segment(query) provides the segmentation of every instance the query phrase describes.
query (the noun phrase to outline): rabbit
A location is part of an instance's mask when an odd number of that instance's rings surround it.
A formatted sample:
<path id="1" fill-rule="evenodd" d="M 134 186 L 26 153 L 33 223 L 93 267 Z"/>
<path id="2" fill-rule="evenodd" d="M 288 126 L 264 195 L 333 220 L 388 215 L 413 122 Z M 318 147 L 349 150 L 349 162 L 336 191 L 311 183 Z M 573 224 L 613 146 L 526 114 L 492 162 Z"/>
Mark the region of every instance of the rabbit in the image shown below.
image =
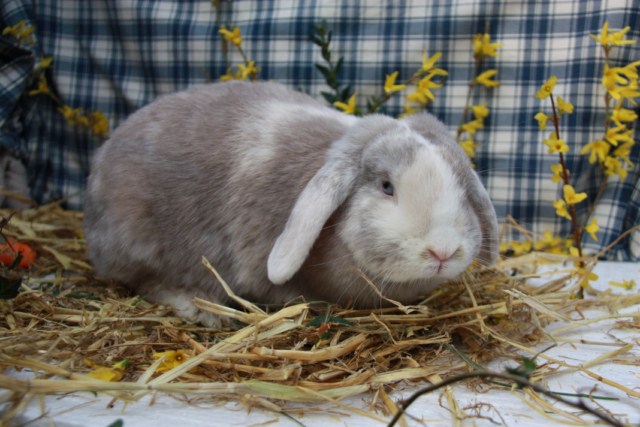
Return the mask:
<path id="1" fill-rule="evenodd" d="M 416 302 L 423 293 L 446 281 L 458 277 L 474 259 L 488 265 L 497 259 L 497 220 L 493 204 L 465 154 L 439 120 L 425 112 L 397 119 L 382 115 L 350 116 L 277 83 L 232 81 L 199 85 L 160 98 L 129 116 L 93 157 L 85 198 L 85 233 L 89 256 L 98 275 L 121 282 L 153 301 L 173 306 L 176 314 L 210 326 L 220 326 L 220 319 L 211 313 L 199 311 L 193 303 L 194 296 L 223 304 L 231 302 L 221 286 L 200 261 L 204 255 L 218 271 L 236 294 L 257 303 L 283 304 L 300 297 L 361 308 L 375 308 L 388 305 L 387 298 L 404 303 Z"/>

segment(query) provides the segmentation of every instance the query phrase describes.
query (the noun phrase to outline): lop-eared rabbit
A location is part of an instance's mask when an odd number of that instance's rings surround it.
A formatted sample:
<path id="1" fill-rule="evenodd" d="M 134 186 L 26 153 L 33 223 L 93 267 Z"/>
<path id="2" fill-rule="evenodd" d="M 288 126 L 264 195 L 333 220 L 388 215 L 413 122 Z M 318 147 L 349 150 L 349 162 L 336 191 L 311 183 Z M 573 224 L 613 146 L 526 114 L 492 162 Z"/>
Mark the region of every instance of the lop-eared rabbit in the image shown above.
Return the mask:
<path id="1" fill-rule="evenodd" d="M 309 301 L 320 300 L 363 308 L 375 308 L 388 303 L 379 294 L 404 303 L 416 302 L 427 290 L 462 273 L 474 259 L 489 264 L 497 258 L 497 219 L 492 203 L 468 159 L 441 122 L 426 112 L 397 120 L 380 114 L 358 118 L 333 110 L 308 96 L 274 83 L 228 82 L 195 86 L 187 90 L 162 97 L 131 115 L 112 135 L 94 157 L 86 195 L 85 228 L 90 257 L 99 275 L 122 282 L 149 299 L 173 306 L 178 314 L 213 326 L 219 322 L 215 316 L 199 311 L 191 300 L 195 296 L 221 303 L 229 302 L 224 290 L 200 263 L 204 255 L 238 295 L 259 303 L 282 304 L 301 296 Z M 363 277 L 367 277 L 379 290 L 375 292 Z"/>

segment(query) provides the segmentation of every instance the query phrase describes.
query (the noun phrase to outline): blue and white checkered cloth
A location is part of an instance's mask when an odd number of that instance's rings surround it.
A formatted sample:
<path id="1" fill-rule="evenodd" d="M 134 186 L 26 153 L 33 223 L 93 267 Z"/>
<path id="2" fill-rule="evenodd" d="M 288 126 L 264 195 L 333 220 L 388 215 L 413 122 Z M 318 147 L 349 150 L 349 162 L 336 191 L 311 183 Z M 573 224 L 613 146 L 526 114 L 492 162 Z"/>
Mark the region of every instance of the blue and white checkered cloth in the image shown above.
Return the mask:
<path id="1" fill-rule="evenodd" d="M 317 1 L 221 1 L 221 14 L 206 0 L 167 1 L 4 0 L 0 6 L 0 29 L 24 20 L 35 26 L 35 45 L 25 49 L 12 46 L 10 36 L 0 41 L 0 143 L 26 160 L 32 197 L 41 202 L 65 198 L 67 207 L 80 208 L 91 154 L 100 142 L 86 133 L 65 123 L 56 107 L 47 97 L 25 95 L 34 83 L 30 77 L 39 57 L 54 56 L 50 76 L 59 97 L 70 106 L 105 112 L 114 127 L 130 113 L 163 94 L 218 77 L 227 71 L 218 31 L 221 24 L 240 27 L 248 56 L 261 68 L 260 79 L 278 81 L 317 97 L 328 88 L 314 64 L 321 62 L 320 49 L 309 41 L 313 26 L 324 20 L 333 32 L 332 52 L 345 58 L 341 81 L 352 85 L 361 98 L 381 93 L 385 75 L 397 70 L 403 80 L 421 66 L 422 53 L 444 53 L 438 65 L 449 71 L 448 80 L 429 109 L 455 131 L 460 123 L 469 81 L 473 74 L 472 39 L 475 34 L 487 32 L 503 45 L 497 58 L 489 58 L 487 65 L 499 69 L 500 88 L 478 92 L 474 103 L 486 103 L 492 112 L 476 139 L 480 144 L 475 162 L 501 217 L 509 215 L 538 234 L 548 229 L 557 235 L 569 234 L 570 222 L 557 217 L 551 202 L 560 197 L 559 185 L 550 182 L 550 165 L 557 162 L 557 156 L 548 154 L 533 115 L 549 106 L 533 97 L 542 83 L 553 74 L 560 78 L 554 92 L 575 104 L 575 114 L 565 117 L 561 132 L 571 149 L 566 158 L 578 191 L 586 191 L 592 201 L 602 180 L 601 172 L 578 153 L 582 146 L 602 136 L 605 111 L 601 81 L 604 67 L 601 48 L 588 34 L 598 34 L 605 20 L 613 30 L 631 26 L 627 39 L 639 40 L 636 45 L 613 49 L 610 61 L 613 67 L 640 60 L 640 2 L 636 0 L 570 0 L 544 1 L 501 0 L 399 1 L 385 0 Z M 598 249 L 612 242 L 620 233 L 640 223 L 640 174 L 638 165 L 639 143 L 630 157 L 636 164 L 624 182 L 611 178 L 596 205 L 577 204 L 581 223 L 596 217 L 602 229 L 597 243 L 586 237 L 589 248 Z M 640 231 L 621 241 L 608 255 L 615 259 L 640 259 Z M 384 112 L 393 116 L 402 112 L 402 95 L 387 103 Z M 231 62 L 241 62 L 236 52 L 230 51 Z"/>

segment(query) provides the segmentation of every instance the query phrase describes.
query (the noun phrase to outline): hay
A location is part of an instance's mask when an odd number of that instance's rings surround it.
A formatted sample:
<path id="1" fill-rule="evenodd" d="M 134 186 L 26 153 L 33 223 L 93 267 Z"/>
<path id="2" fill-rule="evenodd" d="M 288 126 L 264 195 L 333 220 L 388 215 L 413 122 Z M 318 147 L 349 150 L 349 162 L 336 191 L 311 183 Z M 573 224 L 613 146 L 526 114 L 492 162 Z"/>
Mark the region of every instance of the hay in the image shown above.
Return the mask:
<path id="1" fill-rule="evenodd" d="M 198 307 L 228 317 L 231 325 L 220 331 L 197 326 L 172 315 L 170 308 L 151 303 L 95 276 L 87 260 L 81 228 L 82 214 L 50 205 L 13 213 L 0 211 L 9 221 L 4 224 L 3 234 L 29 244 L 39 255 L 29 275 L 3 268 L 4 283 L 20 283 L 20 293 L 14 298 L 0 300 L 0 365 L 5 368 L 33 370 L 35 378 L 26 380 L 0 373 L 0 387 L 10 391 L 12 406 L 5 414 L 5 420 L 19 413 L 33 396 L 85 391 L 106 393 L 127 403 L 156 392 L 205 395 L 213 399 L 235 399 L 274 411 L 290 410 L 290 402 L 324 403 L 386 423 L 386 416 L 345 405 L 340 399 L 370 392 L 375 405 L 388 415 L 398 412 L 398 405 L 387 395 L 388 387 L 403 381 L 439 383 L 442 379 L 481 368 L 488 362 L 504 356 L 522 362 L 516 351 L 549 362 L 531 372 L 530 379 L 537 383 L 560 373 L 580 372 L 638 399 L 639 393 L 594 373 L 589 369 L 632 350 L 634 345 L 613 342 L 591 343 L 617 347 L 593 361 L 576 366 L 535 351 L 534 347 L 544 342 L 561 341 L 564 332 L 596 322 L 620 318 L 636 328 L 640 312 L 618 314 L 619 309 L 640 303 L 640 295 L 616 296 L 604 293 L 590 300 L 573 299 L 580 279 L 569 258 L 536 253 L 504 260 L 491 268 L 474 266 L 460 280 L 427 294 L 421 304 L 374 310 L 352 310 L 320 304 L 295 304 L 270 313 L 235 295 L 206 259 L 202 266 L 212 272 L 212 287 L 218 281 L 244 310 L 233 309 L 197 299 Z M 582 416 L 561 410 L 530 388 L 521 398 L 549 418 L 583 423 Z M 537 264 L 562 260 L 566 265 L 561 277 L 534 273 Z M 121 379 L 115 383 L 88 376 L 98 365 L 116 371 Z M 592 306 L 609 310 L 606 316 L 583 320 L 581 313 Z M 451 409 L 460 412 L 451 388 L 444 392 Z M 568 325 L 549 333 L 544 328 L 553 321 L 563 321 Z M 529 286 L 526 281 L 533 276 L 547 281 L 541 286 Z M 172 350 L 179 350 L 182 360 L 168 362 Z M 129 365 L 123 369 L 112 368 L 113 364 L 127 359 Z M 589 272 L 595 262 L 585 259 Z"/>

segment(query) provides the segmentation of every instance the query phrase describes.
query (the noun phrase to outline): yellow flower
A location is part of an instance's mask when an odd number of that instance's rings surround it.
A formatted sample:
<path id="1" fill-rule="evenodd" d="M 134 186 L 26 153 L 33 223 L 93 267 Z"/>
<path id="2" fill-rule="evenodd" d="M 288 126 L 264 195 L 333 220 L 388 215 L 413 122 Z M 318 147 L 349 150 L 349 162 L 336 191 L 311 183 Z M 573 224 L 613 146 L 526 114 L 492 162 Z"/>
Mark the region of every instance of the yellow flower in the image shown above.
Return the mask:
<path id="1" fill-rule="evenodd" d="M 356 100 L 356 94 L 354 93 L 349 99 L 346 104 L 337 100 L 333 105 L 347 114 L 351 114 L 351 115 L 355 114 L 357 109 Z"/>
<path id="2" fill-rule="evenodd" d="M 486 118 L 489 114 L 489 110 L 487 106 L 485 105 L 476 105 L 471 107 L 473 114 L 476 119 L 482 120 Z"/>
<path id="3" fill-rule="evenodd" d="M 130 362 L 126 359 L 121 361 L 114 364 L 111 367 L 98 365 L 88 359 L 84 359 L 85 363 L 94 370 L 86 374 L 86 376 L 97 379 L 110 382 L 119 382 L 123 377 L 124 371 Z"/>
<path id="4" fill-rule="evenodd" d="M 632 99 L 640 96 L 640 92 L 638 90 L 638 72 L 637 67 L 640 66 L 640 60 L 627 65 L 624 67 L 610 67 L 605 63 L 605 71 L 602 79 L 602 83 L 606 88 L 610 96 L 617 100 L 626 99 L 630 99 L 631 104 L 636 105 L 635 101 Z"/>
<path id="5" fill-rule="evenodd" d="M 169 350 L 162 352 L 154 353 L 153 356 L 154 359 L 162 359 L 162 360 L 156 371 L 159 372 L 164 372 L 172 369 L 178 366 L 183 363 L 190 358 L 190 355 L 182 349 L 177 350 Z"/>
<path id="6" fill-rule="evenodd" d="M 37 69 L 41 70 L 49 68 L 53 61 L 53 56 L 48 56 L 50 57 L 44 57 L 40 59 Z"/>
<path id="7" fill-rule="evenodd" d="M 469 139 L 462 141 L 458 142 L 461 147 L 470 158 L 474 158 L 475 156 L 475 152 L 476 144 L 474 140 L 470 138 Z"/>
<path id="8" fill-rule="evenodd" d="M 511 242 L 511 248 L 515 256 L 531 252 L 533 245 L 532 241 L 530 240 L 526 240 L 522 242 Z"/>
<path id="9" fill-rule="evenodd" d="M 82 115 L 81 111 L 79 108 L 75 109 L 71 107 L 68 105 L 63 105 L 59 110 L 59 111 L 63 116 L 67 122 L 73 125 L 77 123 L 77 117 Z"/>
<path id="10" fill-rule="evenodd" d="M 562 164 L 554 164 L 550 166 L 550 168 L 552 172 L 552 176 L 551 178 L 552 182 L 557 183 L 564 181 L 563 176 L 563 169 Z"/>
<path id="11" fill-rule="evenodd" d="M 571 252 L 571 250 L 574 244 L 574 242 L 572 238 L 567 238 L 565 242 L 564 243 L 565 248 L 570 254 Z M 577 248 L 574 248 L 576 252 L 576 257 L 577 255 Z"/>
<path id="12" fill-rule="evenodd" d="M 482 119 L 476 119 L 461 125 L 462 126 L 460 128 L 464 131 L 470 134 L 474 134 L 477 130 L 482 128 L 484 127 L 484 123 Z"/>
<path id="13" fill-rule="evenodd" d="M 241 77 L 240 73 L 236 73 L 236 75 L 233 74 L 233 71 L 231 67 L 228 67 L 227 70 L 226 74 L 220 76 L 220 81 L 228 81 L 238 79 Z"/>
<path id="14" fill-rule="evenodd" d="M 26 22 L 26 20 L 22 20 L 12 26 L 9 26 L 3 29 L 2 35 L 9 35 L 15 38 L 19 42 L 29 44 L 33 44 L 34 42 L 32 35 L 35 29 L 34 27 Z"/>
<path id="15" fill-rule="evenodd" d="M 627 290 L 631 290 L 636 286 L 636 282 L 634 278 L 629 280 L 623 280 L 622 282 L 612 281 L 608 281 L 609 285 L 622 288 L 623 289 Z"/>
<path id="16" fill-rule="evenodd" d="M 617 173 L 617 171 L 621 166 L 621 165 L 620 161 L 616 158 L 611 156 L 607 156 L 604 161 L 603 164 L 605 170 L 605 174 L 609 175 L 613 175 Z"/>
<path id="17" fill-rule="evenodd" d="M 602 45 L 602 46 L 607 47 L 609 43 L 608 26 L 609 26 L 608 21 L 605 21 L 601 30 L 600 37 L 598 37 L 594 34 L 590 34 L 590 35 L 594 40 Z"/>
<path id="18" fill-rule="evenodd" d="M 615 87 L 607 92 L 616 100 L 627 99 L 634 105 L 638 104 L 632 99 L 635 98 L 640 97 L 640 92 L 638 87 L 635 83 L 627 87 Z"/>
<path id="19" fill-rule="evenodd" d="M 603 163 L 610 150 L 611 145 L 605 141 L 601 140 L 597 140 L 587 144 L 581 149 L 580 154 L 585 155 L 589 152 L 589 163 L 594 164 L 597 160 Z"/>
<path id="20" fill-rule="evenodd" d="M 630 141 L 623 144 L 614 150 L 614 155 L 624 160 L 629 166 L 633 167 L 634 165 L 630 160 L 631 148 L 633 147 L 634 143 L 633 141 Z"/>
<path id="21" fill-rule="evenodd" d="M 573 257 L 580 257 L 580 251 L 574 245 L 573 247 L 573 242 L 567 242 L 568 244 L 568 250 L 569 254 Z"/>
<path id="22" fill-rule="evenodd" d="M 608 21 L 605 21 L 603 26 L 599 37 L 592 34 L 589 35 L 597 42 L 600 43 L 603 47 L 608 48 L 612 46 L 620 46 L 633 44 L 636 42 L 632 40 L 623 40 L 624 36 L 631 28 L 628 26 L 619 31 L 609 35 L 608 25 Z"/>
<path id="23" fill-rule="evenodd" d="M 617 158 L 610 156 L 608 156 L 603 163 L 605 175 L 618 175 L 623 182 L 626 178 L 629 171 L 623 167 L 622 162 Z"/>
<path id="24" fill-rule="evenodd" d="M 398 71 L 394 71 L 394 72 L 386 76 L 384 87 L 385 94 L 389 94 L 400 91 L 404 90 L 407 86 L 403 84 L 402 85 L 398 85 L 395 83 L 398 75 Z"/>
<path id="25" fill-rule="evenodd" d="M 95 111 L 91 113 L 90 120 L 91 131 L 95 136 L 100 137 L 106 136 L 109 130 L 109 121 L 107 117 L 103 113 L 99 111 Z"/>
<path id="26" fill-rule="evenodd" d="M 569 147 L 568 146 L 563 139 L 558 139 L 556 133 L 553 131 L 548 139 L 543 140 L 544 144 L 548 146 L 549 150 L 548 149 L 549 154 L 560 153 L 565 153 L 569 151 Z"/>
<path id="27" fill-rule="evenodd" d="M 435 97 L 431 90 L 432 89 L 437 89 L 442 87 L 442 83 L 436 83 L 431 80 L 436 75 L 431 73 L 420 80 L 418 84 L 414 93 L 407 95 L 406 99 L 411 102 L 415 102 L 423 105 L 427 105 L 430 102 L 435 100 Z"/>
<path id="28" fill-rule="evenodd" d="M 230 31 L 223 26 L 219 31 L 219 34 L 221 34 L 225 40 L 230 42 L 236 46 L 240 46 L 242 43 L 242 38 L 240 28 L 236 26 Z"/>
<path id="29" fill-rule="evenodd" d="M 507 242 L 503 242 L 505 241 L 499 243 L 499 252 L 502 254 L 506 253 L 510 248 L 510 244 Z"/>
<path id="30" fill-rule="evenodd" d="M 629 173 L 630 169 L 626 169 L 622 167 L 620 167 L 617 172 L 617 174 L 619 177 L 621 181 L 625 181 L 625 180 L 628 175 L 628 171 Z"/>
<path id="31" fill-rule="evenodd" d="M 546 230 L 543 234 L 542 239 L 534 243 L 534 248 L 536 251 L 540 251 L 544 250 L 548 252 L 552 252 L 557 253 L 562 251 L 558 247 L 562 245 L 563 239 L 559 237 L 553 236 L 552 231 Z"/>
<path id="32" fill-rule="evenodd" d="M 584 227 L 584 231 L 591 236 L 593 240 L 598 241 L 597 235 L 596 234 L 599 230 L 600 229 L 597 223 L 597 219 L 593 219 L 593 221 L 588 225 Z"/>
<path id="33" fill-rule="evenodd" d="M 86 374 L 87 376 L 105 381 L 112 382 L 117 382 L 121 380 L 123 376 L 123 371 L 119 369 L 102 366 L 98 366 L 92 371 Z"/>
<path id="34" fill-rule="evenodd" d="M 540 99 L 544 99 L 548 97 L 552 92 L 555 87 L 556 84 L 558 79 L 556 76 L 551 76 L 542 86 L 536 94 L 536 98 Z"/>
<path id="35" fill-rule="evenodd" d="M 580 286 L 585 289 L 588 289 L 590 286 L 590 282 L 598 280 L 599 276 L 592 271 L 587 274 L 585 269 L 580 267 L 577 271 L 578 275 L 581 278 L 580 282 Z"/>
<path id="36" fill-rule="evenodd" d="M 529 240 L 526 240 L 522 242 L 517 241 L 505 242 L 500 244 L 500 253 L 508 253 L 509 256 L 518 256 L 527 253 L 531 252 L 533 246 L 533 242 Z"/>
<path id="37" fill-rule="evenodd" d="M 621 107 L 622 103 L 618 103 L 618 104 L 614 110 L 612 115 L 612 119 L 618 126 L 623 122 L 631 122 L 636 121 L 638 117 L 635 111 Z"/>
<path id="38" fill-rule="evenodd" d="M 59 110 L 62 114 L 65 119 L 70 125 L 88 128 L 90 127 L 90 122 L 89 118 L 85 116 L 83 110 L 80 108 L 73 108 L 67 105 L 63 105 Z"/>
<path id="39" fill-rule="evenodd" d="M 558 110 L 562 113 L 572 114 L 574 110 L 574 106 L 571 102 L 565 101 L 560 97 L 558 97 L 557 100 L 558 106 Z"/>
<path id="40" fill-rule="evenodd" d="M 621 30 L 612 34 L 610 37 L 610 43 L 615 46 L 619 46 L 635 44 L 635 40 L 624 40 L 624 37 L 626 33 L 630 30 L 630 26 L 626 26 L 628 27 L 625 27 Z"/>
<path id="41" fill-rule="evenodd" d="M 28 92 L 29 97 L 30 96 L 34 96 L 40 94 L 50 94 L 50 90 L 48 84 L 48 83 L 44 75 L 41 74 L 39 79 L 37 88 Z"/>
<path id="42" fill-rule="evenodd" d="M 636 82 L 638 78 L 638 72 L 636 68 L 640 65 L 640 61 L 636 61 L 623 67 L 608 67 L 605 63 L 605 72 L 603 76 L 603 85 L 609 89 L 613 88 L 617 84 L 627 86 Z"/>
<path id="43" fill-rule="evenodd" d="M 63 105 L 59 110 L 59 111 L 67 121 L 70 121 L 74 119 L 76 114 L 76 110 L 67 105 Z"/>
<path id="44" fill-rule="evenodd" d="M 621 181 L 625 181 L 629 171 L 627 169 L 620 167 L 614 172 L 618 175 Z"/>
<path id="45" fill-rule="evenodd" d="M 484 72 L 478 75 L 474 80 L 475 82 L 484 86 L 488 88 L 496 87 L 500 84 L 497 80 L 492 80 L 495 76 L 498 70 L 492 69 Z"/>
<path id="46" fill-rule="evenodd" d="M 584 192 L 580 193 L 576 193 L 574 187 L 570 185 L 563 185 L 563 191 L 564 199 L 568 205 L 574 205 L 581 202 L 587 198 L 587 194 Z"/>
<path id="47" fill-rule="evenodd" d="M 442 55 L 442 52 L 437 52 L 430 58 L 428 58 L 426 52 L 423 52 L 422 62 L 422 66 L 418 73 L 423 74 L 430 72 L 436 75 L 444 76 L 448 75 L 447 71 L 443 69 L 439 68 L 435 68 L 435 63 L 439 60 Z"/>
<path id="48" fill-rule="evenodd" d="M 542 130 L 546 130 L 548 120 L 549 120 L 548 116 L 541 111 L 534 116 L 534 119 L 538 121 L 539 128 Z"/>
<path id="49" fill-rule="evenodd" d="M 571 220 L 571 217 L 567 209 L 567 206 L 564 200 L 560 199 L 553 202 L 553 205 L 556 210 L 556 215 Z"/>
<path id="50" fill-rule="evenodd" d="M 255 61 L 251 60 L 246 64 L 238 64 L 238 72 L 236 77 L 241 80 L 245 80 L 249 78 L 255 78 L 259 70 L 255 65 Z"/>
<path id="51" fill-rule="evenodd" d="M 624 143 L 627 142 L 633 142 L 633 130 L 628 128 L 622 124 L 615 127 L 611 127 L 607 130 L 604 140 L 614 146 L 617 146 L 620 142 Z"/>
<path id="52" fill-rule="evenodd" d="M 404 111 L 399 117 L 402 117 L 414 114 L 416 113 L 416 111 L 413 107 L 409 105 L 406 105 L 403 107 Z"/>
<path id="53" fill-rule="evenodd" d="M 494 57 L 498 56 L 497 49 L 501 47 L 503 43 L 491 43 L 489 34 L 477 34 L 473 39 L 474 57 L 478 59 L 488 56 Z"/>

